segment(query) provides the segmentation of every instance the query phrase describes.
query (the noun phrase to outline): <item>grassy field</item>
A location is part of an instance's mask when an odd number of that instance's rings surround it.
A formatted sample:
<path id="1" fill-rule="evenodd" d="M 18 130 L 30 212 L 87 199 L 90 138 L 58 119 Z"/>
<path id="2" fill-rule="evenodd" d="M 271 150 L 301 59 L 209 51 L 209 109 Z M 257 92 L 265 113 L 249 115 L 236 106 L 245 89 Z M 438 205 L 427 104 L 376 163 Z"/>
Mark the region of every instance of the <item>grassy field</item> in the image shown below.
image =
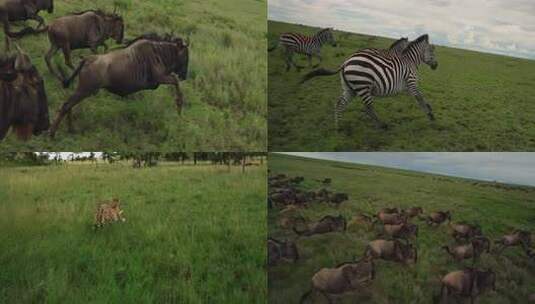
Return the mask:
<path id="1" fill-rule="evenodd" d="M 265 150 L 267 137 L 266 72 L 266 0 L 234 0 L 217 1 L 156 0 L 152 1 L 118 0 L 129 7 L 119 11 L 125 21 L 125 38 L 129 39 L 146 32 L 154 31 L 159 33 L 172 32 L 183 37 L 190 37 L 190 53 L 189 78 L 181 85 L 187 104 L 181 116 L 177 115 L 173 87 L 163 86 L 154 91 L 145 91 L 123 98 L 101 90 L 98 94 L 85 100 L 74 109 L 75 134 L 69 134 L 63 122 L 54 141 L 42 136 L 21 144 L 12 133 L 2 144 L 9 151 L 90 151 L 108 149 L 128 149 L 168 151 L 183 150 L 222 151 L 254 151 Z M 45 79 L 51 117 L 53 119 L 58 109 L 74 91 L 76 84 L 65 90 L 48 70 L 43 57 L 49 47 L 47 34 L 23 38 L 17 43 L 30 54 L 33 61 Z M 67 1 L 55 1 L 55 11 L 52 15 L 40 12 L 47 22 L 71 12 L 95 8 L 113 10 L 112 1 L 104 0 L 88 1 L 71 0 Z M 76 50 L 72 56 L 75 66 L 79 61 L 79 57 L 90 54 L 90 50 Z M 63 64 L 63 56 L 59 53 L 53 58 L 56 63 Z M 110 39 L 107 44 L 112 48 L 117 46 Z"/>
<path id="2" fill-rule="evenodd" d="M 419 70 L 421 90 L 432 106 L 437 120 L 431 124 L 413 98 L 407 95 L 378 99 L 374 104 L 379 117 L 390 126 L 388 130 L 378 130 L 367 116 L 362 112 L 362 103 L 358 98 L 354 99 L 342 116 L 338 133 L 334 128 L 333 105 L 341 93 L 339 76 L 317 77 L 302 85 L 297 84 L 302 76 L 310 70 L 286 72 L 281 47 L 268 54 L 269 151 L 348 151 L 352 150 L 425 151 L 526 151 L 535 149 L 535 122 L 532 118 L 535 113 L 535 61 L 437 46 L 435 51 L 439 64 L 438 69 L 434 71 L 424 65 Z M 392 43 L 392 39 L 335 31 L 338 47 L 326 46 L 322 47 L 323 67 L 335 69 L 352 53 L 361 48 L 386 48 Z M 305 26 L 268 21 L 268 45 L 275 44 L 281 32 L 291 31 L 313 35 L 318 29 Z M 294 56 L 301 65 L 306 65 L 306 56 Z"/>
<path id="3" fill-rule="evenodd" d="M 132 169 L 130 164 L 97 165 L 80 164 L 42 167 L 8 167 L 0 170 L 0 297 L 0 303 L 264 303 L 267 297 L 265 267 L 266 207 L 266 166 L 247 168 L 244 174 L 238 166 L 228 172 L 226 167 L 160 165 L 154 168 Z M 95 232 L 92 228 L 94 212 L 98 201 L 120 198 L 127 222 L 107 226 Z"/>
<path id="4" fill-rule="evenodd" d="M 301 211 L 305 218 L 316 220 L 327 214 L 342 214 L 348 221 L 359 212 L 372 213 L 383 207 L 396 206 L 401 207 L 422 206 L 424 213 L 439 210 L 452 210 L 452 221 L 464 221 L 480 224 L 485 235 L 493 240 L 515 228 L 535 231 L 535 188 L 525 187 L 512 187 L 498 188 L 495 184 L 457 178 L 370 166 L 299 158 L 274 154 L 270 154 L 269 165 L 272 174 L 284 173 L 290 176 L 301 176 L 305 178 L 302 187 L 306 189 L 316 189 L 322 187 L 315 179 L 332 178 L 330 190 L 348 193 L 349 201 L 342 203 L 338 208 L 330 207 L 325 204 L 317 204 Z M 377 261 L 376 278 L 369 289 L 358 298 L 344 297 L 341 303 L 424 303 L 432 303 L 432 298 L 440 293 L 440 278 L 450 271 L 462 269 L 463 265 L 470 266 L 471 262 L 455 263 L 440 246 L 453 244 L 446 225 L 430 228 L 422 222 L 413 220 L 420 228 L 417 244 L 418 250 L 418 261 L 416 265 L 404 266 L 393 262 Z M 283 263 L 269 269 L 268 283 L 269 303 L 296 303 L 302 294 L 309 289 L 311 276 L 322 267 L 333 267 L 338 264 L 362 256 L 367 242 L 376 238 L 375 232 L 352 227 L 345 233 L 334 233 L 298 238 L 297 243 L 301 259 L 295 264 Z M 496 292 L 485 293 L 477 303 L 526 303 L 527 295 L 535 292 L 535 262 L 529 262 L 524 252 L 519 248 L 505 249 L 502 255 L 483 254 L 477 266 L 491 268 L 497 273 Z M 278 210 L 274 209 L 268 212 L 268 234 L 279 239 L 296 239 L 293 232 L 279 228 L 276 223 Z"/>

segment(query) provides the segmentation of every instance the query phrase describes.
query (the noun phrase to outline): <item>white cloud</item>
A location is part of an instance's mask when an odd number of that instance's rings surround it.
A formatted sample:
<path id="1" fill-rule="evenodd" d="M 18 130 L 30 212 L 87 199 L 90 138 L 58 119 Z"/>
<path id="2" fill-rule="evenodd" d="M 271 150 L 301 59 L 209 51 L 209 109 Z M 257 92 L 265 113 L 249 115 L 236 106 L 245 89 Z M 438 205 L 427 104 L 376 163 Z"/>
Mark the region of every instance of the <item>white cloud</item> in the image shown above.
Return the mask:
<path id="1" fill-rule="evenodd" d="M 324 27 L 331 26 L 348 31 L 397 38 L 401 35 L 413 37 L 426 32 L 432 37 L 440 37 L 435 43 L 450 46 L 508 55 L 535 59 L 535 0 L 473 0 L 469 1 L 459 0 L 376 0 L 372 1 L 360 0 L 269 0 L 269 19 Z"/>

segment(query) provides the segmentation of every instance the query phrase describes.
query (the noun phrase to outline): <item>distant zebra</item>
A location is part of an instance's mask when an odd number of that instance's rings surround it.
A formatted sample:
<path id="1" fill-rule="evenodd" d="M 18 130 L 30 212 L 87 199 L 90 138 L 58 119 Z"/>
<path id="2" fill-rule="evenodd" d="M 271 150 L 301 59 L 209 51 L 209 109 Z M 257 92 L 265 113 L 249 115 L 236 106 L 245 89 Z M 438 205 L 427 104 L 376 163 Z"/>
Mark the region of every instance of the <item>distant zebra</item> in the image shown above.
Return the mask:
<path id="1" fill-rule="evenodd" d="M 286 65 L 286 71 L 289 71 L 292 65 L 298 70 L 304 67 L 302 66 L 298 66 L 293 60 L 293 54 L 295 53 L 307 55 L 309 67 L 312 65 L 312 56 L 316 56 L 321 64 L 322 58 L 320 54 L 322 44 L 330 43 L 333 47 L 337 45 L 335 41 L 332 28 L 320 29 L 314 36 L 308 36 L 296 33 L 284 33 L 280 35 L 278 44 L 282 45 L 284 48 L 284 53 Z M 278 45 L 277 44 L 269 49 L 267 50 L 270 52 L 275 50 Z"/>
<path id="2" fill-rule="evenodd" d="M 380 121 L 372 105 L 374 97 L 395 95 L 405 91 L 414 96 L 422 109 L 427 115 L 430 120 L 435 120 L 431 107 L 426 101 L 417 86 L 418 77 L 417 68 L 422 62 L 428 65 L 434 70 L 438 65 L 434 53 L 434 46 L 429 43 L 429 35 L 425 34 L 413 41 L 399 54 L 388 54 L 368 49 L 362 50 L 353 54 L 335 71 L 320 69 L 315 70 L 304 76 L 302 83 L 316 76 L 332 75 L 342 71 L 341 75 L 342 93 L 335 105 L 335 127 L 338 128 L 338 121 L 341 114 L 351 99 L 356 95 L 361 97 L 365 106 L 365 111 L 373 120 L 379 128 L 387 129 L 387 125 Z"/>

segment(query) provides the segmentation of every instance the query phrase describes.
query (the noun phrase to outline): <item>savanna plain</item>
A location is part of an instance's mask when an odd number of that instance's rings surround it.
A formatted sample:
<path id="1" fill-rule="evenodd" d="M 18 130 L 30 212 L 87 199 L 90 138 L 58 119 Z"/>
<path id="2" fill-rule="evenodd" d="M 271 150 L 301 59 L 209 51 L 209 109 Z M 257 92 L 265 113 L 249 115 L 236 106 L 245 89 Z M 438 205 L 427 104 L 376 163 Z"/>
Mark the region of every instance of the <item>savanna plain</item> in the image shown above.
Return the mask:
<path id="1" fill-rule="evenodd" d="M 406 94 L 392 97 L 375 99 L 374 106 L 380 119 L 390 127 L 386 130 L 378 130 L 364 112 L 362 102 L 358 97 L 354 98 L 342 115 L 338 130 L 334 126 L 334 105 L 341 93 L 340 75 L 318 77 L 300 85 L 301 78 L 313 69 L 306 68 L 298 72 L 293 69 L 287 73 L 281 46 L 268 54 L 269 151 L 482 151 L 529 151 L 535 149 L 535 121 L 531 118 L 535 112 L 535 74 L 535 61 L 440 46 L 436 46 L 435 54 L 439 64 L 435 71 L 424 65 L 419 68 L 419 88 L 432 107 L 437 121 L 430 122 L 413 97 Z M 323 59 L 321 67 L 335 70 L 353 53 L 362 48 L 388 48 L 395 40 L 386 38 L 339 31 L 333 31 L 338 46 L 323 45 L 321 52 Z M 272 21 L 268 21 L 268 45 L 275 45 L 281 33 L 292 32 L 313 35 L 320 28 Z M 306 56 L 295 54 L 294 59 L 299 65 L 307 66 Z M 314 57 L 313 65 L 319 61 Z M 429 38 L 433 44 L 433 36 Z"/>
<path id="2" fill-rule="evenodd" d="M 100 9 L 110 12 L 117 6 L 117 13 L 123 17 L 125 24 L 125 40 L 132 39 L 145 33 L 154 32 L 161 34 L 172 33 L 189 41 L 189 78 L 180 84 L 186 103 L 181 116 L 177 113 L 174 101 L 174 87 L 162 85 L 154 91 L 149 90 L 136 93 L 123 98 L 101 89 L 97 94 L 86 99 L 73 109 L 74 133 L 68 133 L 66 124 L 61 125 L 54 141 L 43 135 L 24 143 L 17 140 L 11 133 L 1 145 L 7 151 L 91 151 L 108 149 L 123 150 L 164 151 L 256 151 L 265 150 L 267 134 L 266 73 L 266 1 L 231 0 L 219 1 L 211 0 L 195 1 L 169 0 L 137 1 L 129 0 L 61 1 L 55 0 L 54 13 L 40 12 L 47 24 L 52 20 L 61 16 L 90 9 Z M 44 79 L 49 102 L 50 117 L 52 121 L 61 106 L 74 91 L 77 81 L 67 89 L 47 70 L 44 57 L 50 46 L 47 33 L 25 37 L 15 42 L 28 54 Z M 72 51 L 73 62 L 76 67 L 82 58 L 91 54 L 89 49 Z M 67 71 L 72 72 L 64 65 L 62 53 L 58 52 L 52 61 L 55 66 L 60 65 Z M 110 39 L 107 43 L 111 50 L 120 47 Z M 35 21 L 26 21 L 28 25 L 35 26 Z M 13 29 L 18 30 L 22 27 L 15 25 Z M 99 53 L 105 52 L 101 46 Z"/>
<path id="3" fill-rule="evenodd" d="M 375 260 L 375 279 L 367 286 L 354 294 L 341 297 L 338 303 L 434 303 L 441 292 L 441 278 L 451 271 L 462 269 L 466 266 L 493 270 L 496 274 L 496 291 L 488 291 L 477 297 L 477 303 L 527 303 L 529 295 L 535 293 L 535 260 L 531 260 L 520 247 L 511 247 L 498 254 L 493 241 L 515 229 L 519 229 L 533 232 L 535 228 L 535 188 L 480 181 L 387 168 L 330 161 L 307 159 L 270 153 L 269 165 L 271 177 L 284 173 L 288 178 L 303 177 L 303 181 L 296 187 L 305 191 L 316 191 L 323 188 L 333 192 L 347 193 L 349 199 L 337 205 L 310 201 L 306 207 L 298 208 L 298 213 L 308 221 L 316 221 L 326 215 L 343 216 L 347 221 L 347 231 L 297 237 L 293 230 L 279 227 L 283 205 L 275 206 L 268 211 L 268 236 L 280 240 L 288 240 L 296 242 L 299 258 L 296 262 L 281 262 L 268 268 L 269 303 L 297 303 L 303 294 L 311 289 L 311 278 L 319 269 L 362 258 L 367 244 L 378 237 L 380 225 L 370 229 L 352 221 L 356 214 L 376 214 L 379 209 L 389 207 L 407 208 L 421 206 L 425 215 L 437 210 L 450 211 L 452 223 L 463 222 L 479 225 L 484 235 L 491 240 L 490 253 L 483 253 L 473 266 L 471 260 L 456 262 L 442 247 L 455 245 L 448 223 L 430 227 L 423 221 L 417 218 L 410 220 L 420 228 L 417 238 L 411 241 L 417 248 L 417 262 L 405 265 L 391 261 Z M 326 299 L 316 295 L 314 303 L 326 303 Z M 333 181 L 328 185 L 321 183 L 326 177 Z"/>
<path id="4" fill-rule="evenodd" d="M 137 169 L 124 162 L 90 164 L 75 163 L 34 167 L 3 165 L 0 174 L 0 303 L 264 303 L 267 296 L 265 268 L 265 224 L 266 171 L 265 164 L 245 168 L 200 164 L 180 165 L 163 162 L 154 167 Z M 126 222 L 117 222 L 95 230 L 93 226 L 97 203 L 113 198 L 120 200 Z"/>

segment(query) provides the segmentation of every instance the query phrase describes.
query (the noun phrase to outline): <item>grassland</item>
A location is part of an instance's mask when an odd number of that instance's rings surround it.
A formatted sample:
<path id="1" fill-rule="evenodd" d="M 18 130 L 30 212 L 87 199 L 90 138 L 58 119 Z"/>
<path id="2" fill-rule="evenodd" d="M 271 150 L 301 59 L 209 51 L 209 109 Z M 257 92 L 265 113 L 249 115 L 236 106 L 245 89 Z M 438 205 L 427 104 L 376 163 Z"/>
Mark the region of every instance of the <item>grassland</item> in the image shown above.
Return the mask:
<path id="1" fill-rule="evenodd" d="M 439 64 L 438 70 L 432 71 L 427 65 L 419 69 L 421 91 L 432 106 L 437 120 L 430 123 L 413 98 L 407 95 L 378 99 L 374 104 L 379 117 L 390 126 L 388 130 L 377 130 L 369 118 L 362 112 L 362 102 L 356 97 L 343 114 L 338 133 L 334 128 L 333 105 L 340 95 L 340 76 L 319 77 L 302 85 L 298 84 L 300 78 L 311 69 L 304 69 L 299 73 L 293 69 L 287 73 L 280 48 L 268 55 L 269 151 L 355 151 L 359 150 L 412 151 L 526 151 L 535 149 L 535 122 L 532 118 L 535 112 L 535 61 L 482 53 L 452 48 L 437 46 L 435 51 Z M 323 67 L 336 68 L 352 53 L 361 48 L 387 48 L 394 40 L 378 37 L 335 31 L 338 47 L 326 46 L 322 47 Z M 318 29 L 306 26 L 268 21 L 268 45 L 275 44 L 280 33 L 290 31 L 313 35 Z M 295 56 L 300 65 L 306 65 L 305 56 Z"/>
<path id="2" fill-rule="evenodd" d="M 126 39 L 151 31 L 162 33 L 173 32 L 178 35 L 190 38 L 190 53 L 189 78 L 181 85 L 187 104 L 181 116 L 177 114 L 174 99 L 174 88 L 164 85 L 154 91 L 144 91 L 122 98 L 102 90 L 95 96 L 86 99 L 74 109 L 74 134 L 68 134 L 66 124 L 62 124 L 54 142 L 42 135 L 26 143 L 20 143 L 12 133 L 2 144 L 8 151 L 89 151 L 111 149 L 119 150 L 170 151 L 182 150 L 193 151 L 265 151 L 267 137 L 266 72 L 266 1 L 235 0 L 215 1 L 158 0 L 150 1 L 118 0 L 127 6 L 120 11 L 126 23 L 125 34 Z M 56 112 L 73 92 L 75 87 L 64 89 L 48 70 L 43 57 L 49 47 L 47 34 L 22 38 L 18 44 L 30 54 L 33 61 L 45 79 L 51 119 L 55 118 Z M 104 0 L 88 1 L 73 0 L 69 1 L 56 1 L 54 14 L 41 13 L 47 22 L 71 12 L 97 8 L 113 10 L 112 1 Z M 79 58 L 90 54 L 89 50 L 73 51 L 74 64 L 78 64 Z M 63 56 L 58 53 L 54 59 L 55 63 L 63 65 Z M 107 44 L 112 48 L 117 46 L 111 39 Z"/>
<path id="3" fill-rule="evenodd" d="M 100 164 L 96 166 L 86 164 L 39 167 L 5 167 L 0 169 L 0 297 L 0 303 L 264 303 L 267 296 L 265 266 L 266 207 L 266 178 L 265 167 L 248 167 L 243 174 L 238 166 L 227 172 L 227 167 L 159 165 L 153 168 L 137 169 L 118 163 L 111 165 Z M 127 221 L 105 227 L 95 232 L 92 228 L 94 211 L 98 202 L 116 197 L 121 200 Z"/>
<path id="4" fill-rule="evenodd" d="M 299 158 L 274 154 L 270 154 L 269 165 L 272 174 L 284 173 L 290 176 L 301 176 L 305 178 L 302 187 L 306 189 L 316 189 L 322 187 L 315 179 L 332 178 L 331 190 L 348 193 L 350 199 L 336 208 L 321 204 L 312 205 L 301 212 L 304 217 L 315 220 L 327 214 L 342 214 L 348 221 L 359 212 L 372 213 L 383 207 L 394 206 L 402 207 L 421 206 L 425 211 L 452 210 L 452 221 L 465 221 L 481 225 L 484 234 L 493 240 L 515 228 L 535 231 L 535 188 L 506 186 L 499 188 L 495 184 L 429 174 L 370 166 Z M 413 219 L 420 229 L 417 242 L 418 252 L 418 264 L 409 266 L 383 261 L 378 261 L 376 279 L 367 291 L 356 297 L 347 296 L 340 303 L 432 303 L 432 298 L 440 293 L 440 277 L 451 271 L 470 265 L 471 261 L 456 264 L 440 246 L 453 244 L 447 226 L 432 228 Z M 297 242 L 301 259 L 295 264 L 283 263 L 269 269 L 268 281 L 269 303 L 294 303 L 309 289 L 311 276 L 322 267 L 333 267 L 338 264 L 361 256 L 367 243 L 376 238 L 376 232 L 352 227 L 345 233 L 335 233 L 299 238 Z M 535 292 L 535 262 L 529 262 L 524 252 L 518 248 L 504 250 L 503 255 L 483 254 L 476 267 L 490 267 L 497 273 L 496 292 L 485 293 L 477 303 L 526 303 L 527 295 Z M 279 239 L 295 239 L 295 233 L 279 228 L 276 223 L 278 210 L 268 211 L 268 234 Z"/>

